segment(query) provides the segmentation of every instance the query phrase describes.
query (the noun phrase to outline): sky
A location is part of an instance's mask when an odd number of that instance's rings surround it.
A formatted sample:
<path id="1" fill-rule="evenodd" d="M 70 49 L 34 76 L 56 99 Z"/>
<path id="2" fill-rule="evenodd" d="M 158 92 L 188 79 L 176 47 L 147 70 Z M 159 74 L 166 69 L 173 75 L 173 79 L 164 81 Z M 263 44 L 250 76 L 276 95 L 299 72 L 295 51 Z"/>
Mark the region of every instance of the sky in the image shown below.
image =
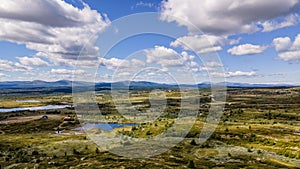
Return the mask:
<path id="1" fill-rule="evenodd" d="M 73 80 L 103 82 L 133 80 L 131 81 L 150 81 L 162 83 L 186 83 L 217 82 L 221 81 L 247 83 L 284 84 L 300 84 L 300 0 L 198 0 L 172 0 L 164 1 L 152 0 L 31 0 L 23 1 L 17 0 L 3 1 L 0 5 L 0 81 L 25 81 L 42 80 L 46 81 Z"/>

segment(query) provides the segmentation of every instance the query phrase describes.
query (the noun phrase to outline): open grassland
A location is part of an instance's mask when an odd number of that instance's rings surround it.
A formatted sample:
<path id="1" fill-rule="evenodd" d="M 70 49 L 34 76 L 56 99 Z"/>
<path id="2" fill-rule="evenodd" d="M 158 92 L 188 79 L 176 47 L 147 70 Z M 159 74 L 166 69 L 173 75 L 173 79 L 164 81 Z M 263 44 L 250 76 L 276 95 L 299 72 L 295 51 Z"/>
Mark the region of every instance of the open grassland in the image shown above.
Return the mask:
<path id="1" fill-rule="evenodd" d="M 68 103 L 72 103 L 72 96 L 70 95 L 57 95 L 59 96 L 51 95 L 46 95 L 34 96 L 34 97 L 29 95 L 29 96 L 18 97 L 6 98 L 1 98 L 0 101 L 0 108 L 20 108 L 33 107 L 49 105 L 56 105 Z M 29 102 L 27 102 L 25 101 L 28 100 L 29 100 Z M 23 102 L 21 101 L 23 100 L 26 102 Z M 30 101 L 34 101 L 32 102 L 30 102 Z"/>
<path id="2" fill-rule="evenodd" d="M 209 140 L 203 144 L 198 144 L 196 140 L 200 135 L 210 108 L 210 94 L 208 90 L 199 90 L 201 103 L 198 112 L 195 123 L 183 141 L 163 154 L 146 159 L 130 159 L 115 155 L 98 146 L 90 140 L 87 134 L 72 129 L 80 127 L 74 109 L 65 109 L 41 111 L 30 111 L 7 113 L 0 113 L 0 166 L 4 168 L 216 168 L 262 168 L 266 169 L 287 168 L 300 168 L 300 88 L 292 88 L 288 89 L 229 89 L 225 108 L 219 124 Z M 163 114 L 152 122 L 141 122 L 138 118 L 142 119 L 150 108 L 149 92 L 143 91 L 132 91 L 128 101 L 135 109 L 139 109 L 140 113 L 132 117 L 128 114 L 124 116 L 118 112 L 114 102 L 107 92 L 96 92 L 99 109 L 104 113 L 104 117 L 107 121 L 129 123 L 139 121 L 137 126 L 116 129 L 112 132 L 129 136 L 133 138 L 152 138 L 174 127 L 179 110 L 181 100 L 179 91 L 166 91 L 167 107 Z M 14 100 L 39 100 L 40 102 L 32 104 L 47 104 L 51 103 L 58 104 L 72 101 L 71 95 L 65 94 L 47 95 L 41 95 L 27 96 L 22 99 L 6 97 L 1 104 L 19 107 L 23 105 L 15 105 Z M 171 137 L 176 137 L 182 127 L 176 126 Z M 66 117 L 74 117 L 74 121 L 67 122 L 62 119 Z M 103 133 L 101 129 L 93 129 L 91 133 Z M 39 119 L 47 114 L 48 120 Z M 59 134 L 55 134 L 57 130 L 63 131 Z M 186 106 L 186 110 L 192 109 Z"/>

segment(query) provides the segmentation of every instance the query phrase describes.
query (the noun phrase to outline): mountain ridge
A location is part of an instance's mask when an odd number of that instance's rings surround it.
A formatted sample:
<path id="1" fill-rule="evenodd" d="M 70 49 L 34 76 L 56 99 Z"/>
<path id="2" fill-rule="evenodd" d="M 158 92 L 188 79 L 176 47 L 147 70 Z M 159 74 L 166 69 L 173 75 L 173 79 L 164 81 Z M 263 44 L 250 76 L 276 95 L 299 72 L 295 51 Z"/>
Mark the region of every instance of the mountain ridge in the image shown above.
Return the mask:
<path id="1" fill-rule="evenodd" d="M 178 88 L 178 86 L 186 88 L 195 88 L 196 86 L 199 88 L 208 88 L 212 85 L 222 86 L 225 84 L 223 83 L 219 83 L 213 84 L 209 82 L 205 82 L 197 84 L 192 85 L 190 84 L 179 84 L 181 85 L 174 84 L 160 83 L 145 81 L 131 81 L 109 82 L 100 82 L 96 83 L 80 81 L 75 81 L 73 82 L 69 80 L 60 80 L 52 82 L 50 82 L 39 80 L 36 80 L 32 81 L 6 81 L 0 82 L 0 89 L 11 88 L 36 88 L 59 87 L 71 87 L 72 85 L 77 86 L 91 86 L 95 85 L 97 87 L 116 87 L 116 88 L 120 87 L 124 87 L 128 86 L 133 87 L 146 87 L 169 88 L 174 88 L 174 87 Z M 260 88 L 289 87 L 293 87 L 300 86 L 300 85 L 288 84 L 256 84 L 246 83 L 226 82 L 226 86 L 228 87 L 235 88 Z"/>

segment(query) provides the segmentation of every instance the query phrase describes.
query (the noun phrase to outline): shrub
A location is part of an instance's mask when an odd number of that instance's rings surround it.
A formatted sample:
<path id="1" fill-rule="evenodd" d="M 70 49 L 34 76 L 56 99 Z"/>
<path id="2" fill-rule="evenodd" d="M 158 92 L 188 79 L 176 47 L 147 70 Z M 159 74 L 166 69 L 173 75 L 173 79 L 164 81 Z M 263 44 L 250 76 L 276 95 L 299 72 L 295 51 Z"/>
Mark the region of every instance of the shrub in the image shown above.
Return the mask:
<path id="1" fill-rule="evenodd" d="M 296 156 L 297 159 L 300 159 L 300 152 L 298 152 Z"/>
<path id="2" fill-rule="evenodd" d="M 39 155 L 39 152 L 35 150 L 32 152 L 32 155 Z"/>
<path id="3" fill-rule="evenodd" d="M 131 142 L 130 141 L 126 141 L 122 144 L 126 146 L 132 145 L 131 144 Z"/>
<path id="4" fill-rule="evenodd" d="M 97 147 L 95 151 L 97 155 L 98 154 L 100 153 L 100 152 L 98 148 Z"/>
<path id="5" fill-rule="evenodd" d="M 194 138 L 190 143 L 192 145 L 196 146 L 197 144 Z"/>
<path id="6" fill-rule="evenodd" d="M 6 157 L 5 160 L 6 161 L 8 162 L 10 159 L 9 157 Z"/>
<path id="7" fill-rule="evenodd" d="M 191 160 L 190 162 L 189 160 L 188 167 L 189 168 L 194 168 L 192 169 L 196 168 L 193 160 Z"/>
<path id="8" fill-rule="evenodd" d="M 146 135 L 151 135 L 152 133 L 149 129 L 146 133 Z"/>
<path id="9" fill-rule="evenodd" d="M 74 147 L 73 152 L 73 154 L 76 155 L 80 154 Z"/>

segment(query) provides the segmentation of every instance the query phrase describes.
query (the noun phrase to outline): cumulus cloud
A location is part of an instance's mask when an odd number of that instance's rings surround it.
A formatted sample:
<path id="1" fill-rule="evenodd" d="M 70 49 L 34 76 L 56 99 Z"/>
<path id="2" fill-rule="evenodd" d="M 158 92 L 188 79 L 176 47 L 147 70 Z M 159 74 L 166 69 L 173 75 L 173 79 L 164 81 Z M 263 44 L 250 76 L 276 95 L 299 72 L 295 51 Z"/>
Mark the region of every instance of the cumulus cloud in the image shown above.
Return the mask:
<path id="1" fill-rule="evenodd" d="M 53 54 L 49 54 L 41 52 L 37 52 L 39 53 L 36 53 L 36 57 L 41 57 L 48 58 L 48 60 L 50 60 L 56 65 L 71 67 L 75 66 L 80 67 L 90 68 L 94 68 L 98 66 L 99 66 L 100 63 L 98 58 L 89 59 L 85 60 L 83 59 L 79 60 L 73 59 L 66 59 L 57 54 L 58 55 Z"/>
<path id="2" fill-rule="evenodd" d="M 240 71 L 236 71 L 234 72 L 229 72 L 225 73 L 225 76 L 227 77 L 231 77 L 246 76 L 256 76 L 257 74 L 257 73 L 253 71 L 247 72 Z"/>
<path id="3" fill-rule="evenodd" d="M 240 71 L 234 71 L 236 72 L 232 72 L 220 73 L 213 72 L 210 74 L 211 76 L 222 77 L 230 78 L 237 77 L 248 77 L 257 76 L 257 73 L 253 71 L 248 72 Z"/>
<path id="4" fill-rule="evenodd" d="M 282 21 L 273 20 L 269 21 L 266 21 L 262 23 L 263 29 L 262 33 L 263 32 L 269 32 L 286 27 L 295 25 L 299 23 L 300 22 L 300 18 L 298 14 L 293 14 L 283 18 Z"/>
<path id="5" fill-rule="evenodd" d="M 273 44 L 274 44 L 276 50 L 281 53 L 278 54 L 279 59 L 286 61 L 300 61 L 300 34 L 299 34 L 295 37 L 295 41 L 294 39 L 293 43 L 289 37 L 282 37 L 276 38 L 273 40 Z"/>
<path id="6" fill-rule="evenodd" d="M 280 38 L 276 38 L 273 40 L 273 44 L 275 47 L 276 51 L 283 51 L 287 50 L 291 47 L 292 43 L 290 38 L 288 37 L 278 37 Z"/>
<path id="7" fill-rule="evenodd" d="M 41 59 L 36 57 L 32 58 L 26 57 L 18 57 L 20 63 L 27 66 L 49 66 L 49 63 Z"/>
<path id="8" fill-rule="evenodd" d="M 222 47 L 221 46 L 225 44 L 226 39 L 222 37 L 218 36 L 206 35 L 196 35 L 194 36 L 184 36 L 177 39 L 170 44 L 173 47 L 181 47 L 186 50 L 192 50 L 200 54 L 205 53 L 209 53 L 214 51 L 218 51 L 222 50 Z"/>
<path id="9" fill-rule="evenodd" d="M 107 77 L 101 77 L 102 79 L 109 80 L 121 81 L 128 80 L 133 77 L 135 76 L 135 74 L 142 70 L 145 66 L 146 65 L 145 61 L 139 59 L 133 58 L 127 58 L 123 59 L 115 58 L 100 58 L 99 60 L 99 64 L 103 67 L 111 71 L 113 71 L 113 75 L 108 79 Z"/>
<path id="10" fill-rule="evenodd" d="M 164 72 L 174 73 L 178 75 L 185 72 L 187 73 L 194 72 L 199 72 L 200 70 L 200 66 L 195 60 L 195 56 L 190 54 L 189 55 L 187 51 L 184 51 L 180 53 L 178 53 L 174 50 L 170 48 L 167 48 L 163 46 L 156 46 L 152 49 L 149 49 L 144 51 L 146 55 L 147 60 L 146 61 L 151 64 L 153 63 L 157 66 L 159 66 L 160 70 Z"/>
<path id="11" fill-rule="evenodd" d="M 145 66 L 145 62 L 141 60 L 135 59 L 128 59 L 110 58 L 108 59 L 104 58 L 100 58 L 99 61 L 101 65 L 106 67 L 106 68 L 110 70 L 114 70 L 119 69 L 119 71 L 133 71 L 140 68 Z"/>
<path id="12" fill-rule="evenodd" d="M 0 78 L 7 77 L 9 76 L 3 73 L 0 73 Z"/>
<path id="13" fill-rule="evenodd" d="M 265 51 L 267 48 L 268 47 L 264 46 L 249 44 L 244 44 L 242 45 L 236 46 L 228 50 L 228 54 L 229 53 L 233 55 L 252 55 L 259 54 Z"/>
<path id="14" fill-rule="evenodd" d="M 185 51 L 184 50 L 181 54 L 183 60 L 186 61 L 191 61 L 195 59 L 195 56 L 194 55 L 190 55 Z"/>
<path id="15" fill-rule="evenodd" d="M 3 71 L 18 72 L 25 72 L 33 70 L 32 67 L 26 66 L 19 63 L 6 60 L 4 60 L 0 59 L 0 70 Z"/>
<path id="16" fill-rule="evenodd" d="M 61 69 L 51 69 L 51 73 L 53 74 L 64 75 L 84 75 L 86 72 L 83 70 L 75 70 Z"/>
<path id="17" fill-rule="evenodd" d="M 211 62 L 207 62 L 206 65 L 206 66 L 211 67 L 223 67 L 223 64 L 218 62 L 212 61 Z"/>
<path id="18" fill-rule="evenodd" d="M 174 66 L 179 66 L 183 65 L 183 61 L 181 58 L 180 54 L 178 53 L 174 50 L 170 48 L 167 48 L 163 46 L 155 46 L 153 49 L 145 50 L 147 61 L 149 63 L 156 63 L 162 65 L 163 67 Z"/>
<path id="19" fill-rule="evenodd" d="M 94 44 L 96 39 L 90 39 L 90 37 L 104 30 L 104 29 L 110 22 L 106 17 L 91 9 L 85 3 L 83 9 L 77 8 L 61 0 L 29 0 L 27 1 L 11 0 L 0 3 L 0 40 L 8 41 L 20 44 L 25 44 L 27 48 L 37 51 L 39 55 L 45 57 L 49 60 L 58 65 L 65 63 L 72 63 L 80 53 L 83 60 L 95 60 L 98 54 L 99 49 Z M 85 44 L 86 51 L 80 51 Z"/>
<path id="20" fill-rule="evenodd" d="M 125 63 L 123 63 L 127 65 L 128 63 L 129 65 L 129 61 L 126 61 L 122 59 L 114 58 L 107 59 L 105 58 L 100 58 L 100 61 L 101 65 L 105 66 L 108 68 L 106 69 L 114 70 L 118 68 L 123 62 L 127 62 Z"/>
<path id="21" fill-rule="evenodd" d="M 147 55 L 147 62 L 149 63 L 158 62 L 162 59 L 163 60 L 167 59 L 166 60 L 178 59 L 178 53 L 172 49 L 164 47 L 165 46 L 155 46 L 154 49 L 145 50 L 145 51 Z"/>
<path id="22" fill-rule="evenodd" d="M 205 33 L 216 35 L 229 35 L 239 33 L 250 33 L 255 32 L 261 29 L 259 23 L 263 22 L 294 13 L 299 6 L 299 1 L 297 0 L 249 0 L 246 1 L 242 0 L 227 0 L 223 1 L 215 0 L 169 0 L 163 2 L 162 5 L 161 19 L 169 22 L 176 21 L 180 25 L 187 26 L 190 32 L 196 32 L 195 28 L 188 23 L 193 24 Z"/>
<path id="23" fill-rule="evenodd" d="M 29 81 L 36 80 L 51 81 L 66 80 L 85 81 L 90 82 L 94 82 L 95 80 L 95 74 L 93 73 L 89 73 L 88 68 L 87 70 L 77 69 L 79 70 L 67 69 L 55 69 L 45 70 L 41 69 L 38 71 L 24 72 L 22 76 L 17 77 L 19 81 L 20 80 L 24 80 L 26 81 L 31 80 Z"/>
<path id="24" fill-rule="evenodd" d="M 206 62 L 204 66 L 203 64 L 202 67 L 198 70 L 203 71 L 210 71 L 210 72 L 218 70 L 216 71 L 220 71 L 220 70 L 219 68 L 224 66 L 223 64 L 215 61 L 209 61 L 211 62 Z"/>
<path id="25" fill-rule="evenodd" d="M 298 34 L 295 38 L 295 39 L 292 46 L 291 45 L 291 50 L 295 50 L 299 51 L 300 49 L 300 34 Z"/>
<path id="26" fill-rule="evenodd" d="M 300 51 L 289 51 L 287 52 L 281 53 L 279 54 L 279 58 L 285 61 L 300 61 Z"/>

